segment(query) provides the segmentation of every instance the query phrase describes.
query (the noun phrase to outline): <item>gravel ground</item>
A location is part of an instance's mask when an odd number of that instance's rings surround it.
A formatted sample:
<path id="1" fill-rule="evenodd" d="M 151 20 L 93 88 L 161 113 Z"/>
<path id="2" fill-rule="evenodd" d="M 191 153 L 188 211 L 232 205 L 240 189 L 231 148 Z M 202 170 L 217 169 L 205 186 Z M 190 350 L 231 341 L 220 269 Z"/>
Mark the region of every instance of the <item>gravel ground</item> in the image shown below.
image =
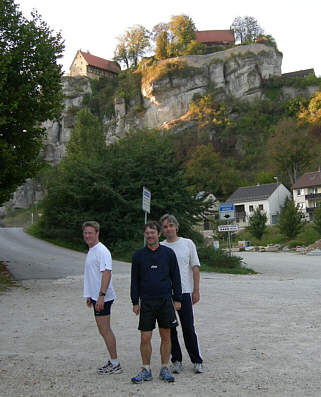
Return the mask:
<path id="1" fill-rule="evenodd" d="M 21 282 L 21 287 L 12 289 L 0 296 L 0 397 L 37 396 L 64 396 L 69 397 L 122 396 L 205 396 L 287 396 L 296 397 L 321 395 L 320 371 L 321 365 L 321 338 L 320 271 L 316 270 L 321 258 L 313 258 L 314 262 L 310 275 L 306 265 L 295 264 L 295 272 L 289 272 L 283 267 L 282 272 L 272 271 L 250 276 L 224 275 L 201 273 L 201 300 L 195 307 L 196 325 L 206 370 L 203 374 L 194 374 L 184 349 L 184 373 L 177 375 L 175 384 L 164 384 L 158 379 L 159 367 L 159 333 L 154 331 L 152 365 L 154 380 L 142 385 L 132 385 L 130 379 L 140 368 L 139 335 L 136 316 L 132 313 L 128 295 L 130 279 L 129 270 L 118 274 L 114 270 L 113 283 L 118 297 L 112 308 L 112 326 L 117 338 L 119 356 L 124 373 L 116 375 L 97 375 L 95 371 L 106 359 L 104 344 L 98 333 L 91 310 L 86 307 L 82 295 L 82 276 L 73 276 L 57 280 L 26 280 Z M 300 266 L 304 269 L 301 278 Z"/>

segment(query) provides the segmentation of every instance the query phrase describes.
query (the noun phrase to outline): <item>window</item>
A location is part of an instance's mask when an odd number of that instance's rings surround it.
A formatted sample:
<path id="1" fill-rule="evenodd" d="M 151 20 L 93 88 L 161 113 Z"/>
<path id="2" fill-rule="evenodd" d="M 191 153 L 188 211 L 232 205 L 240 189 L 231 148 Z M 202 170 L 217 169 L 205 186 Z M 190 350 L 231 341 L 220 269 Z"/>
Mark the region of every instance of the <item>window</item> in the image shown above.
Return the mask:
<path id="1" fill-rule="evenodd" d="M 263 208 L 263 204 L 260 204 L 259 206 L 259 210 L 263 211 L 261 210 L 265 209 Z"/>
<path id="2" fill-rule="evenodd" d="M 253 205 L 250 205 L 249 207 L 249 211 L 252 212 L 253 212 Z"/>
<path id="3" fill-rule="evenodd" d="M 297 195 L 300 196 L 301 194 L 301 189 L 298 189 L 297 191 Z"/>

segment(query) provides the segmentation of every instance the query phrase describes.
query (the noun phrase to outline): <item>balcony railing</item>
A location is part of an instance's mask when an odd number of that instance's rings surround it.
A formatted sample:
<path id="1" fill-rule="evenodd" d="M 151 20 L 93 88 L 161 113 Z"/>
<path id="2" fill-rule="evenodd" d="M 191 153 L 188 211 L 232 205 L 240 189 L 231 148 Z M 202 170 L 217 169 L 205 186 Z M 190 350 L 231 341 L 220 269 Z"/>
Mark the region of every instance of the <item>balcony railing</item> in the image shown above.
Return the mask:
<path id="1" fill-rule="evenodd" d="M 312 199 L 321 199 L 321 193 L 311 193 L 307 195 L 305 195 L 305 199 L 307 200 Z"/>
<path id="2" fill-rule="evenodd" d="M 307 213 L 313 213 L 315 211 L 316 207 L 307 207 L 306 210 Z"/>

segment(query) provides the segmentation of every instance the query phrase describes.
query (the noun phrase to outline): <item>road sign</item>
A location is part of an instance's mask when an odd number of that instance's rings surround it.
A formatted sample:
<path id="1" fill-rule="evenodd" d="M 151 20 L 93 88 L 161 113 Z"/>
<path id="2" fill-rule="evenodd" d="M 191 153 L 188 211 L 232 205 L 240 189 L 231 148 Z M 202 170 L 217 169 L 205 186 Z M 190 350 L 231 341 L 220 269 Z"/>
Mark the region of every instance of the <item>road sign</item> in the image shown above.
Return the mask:
<path id="1" fill-rule="evenodd" d="M 218 227 L 218 231 L 221 232 L 227 232 L 238 231 L 238 225 L 236 224 L 232 224 L 230 225 L 219 225 Z"/>
<path id="2" fill-rule="evenodd" d="M 151 193 L 147 188 L 143 187 L 142 207 L 143 211 L 150 213 L 151 197 Z"/>
<path id="3" fill-rule="evenodd" d="M 220 205 L 219 212 L 219 219 L 222 220 L 234 220 L 235 218 L 235 211 L 234 204 L 232 203 L 224 203 Z"/>

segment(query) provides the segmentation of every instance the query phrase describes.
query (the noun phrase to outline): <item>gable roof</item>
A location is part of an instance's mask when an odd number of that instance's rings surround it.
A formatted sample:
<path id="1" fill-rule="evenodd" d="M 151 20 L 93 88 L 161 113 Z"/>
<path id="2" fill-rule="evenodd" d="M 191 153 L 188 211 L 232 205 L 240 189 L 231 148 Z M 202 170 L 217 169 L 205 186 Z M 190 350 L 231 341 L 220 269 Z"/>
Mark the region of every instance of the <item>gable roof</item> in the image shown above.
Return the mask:
<path id="1" fill-rule="evenodd" d="M 306 173 L 301 176 L 292 187 L 293 189 L 309 187 L 317 186 L 321 186 L 321 172 L 319 171 L 315 171 L 317 172 Z"/>
<path id="2" fill-rule="evenodd" d="M 270 184 L 265 184 L 253 186 L 243 187 L 238 188 L 225 202 L 234 202 L 232 203 L 253 201 L 264 200 L 268 199 L 271 195 L 281 183 L 268 183 Z"/>
<path id="3" fill-rule="evenodd" d="M 197 31 L 195 32 L 196 40 L 203 43 L 207 43 L 214 42 L 212 43 L 222 42 L 235 43 L 234 33 L 233 30 L 210 30 L 206 31 Z"/>
<path id="4" fill-rule="evenodd" d="M 114 73 L 118 74 L 121 70 L 114 62 L 98 57 L 93 55 L 88 52 L 84 52 L 80 50 L 79 51 L 84 58 L 88 65 Z"/>
<path id="5" fill-rule="evenodd" d="M 308 76 L 309 75 L 315 75 L 314 69 L 312 68 L 310 69 L 308 69 L 291 72 L 285 73 L 282 74 L 281 77 L 290 78 L 294 78 L 299 77 L 303 78 Z"/>

